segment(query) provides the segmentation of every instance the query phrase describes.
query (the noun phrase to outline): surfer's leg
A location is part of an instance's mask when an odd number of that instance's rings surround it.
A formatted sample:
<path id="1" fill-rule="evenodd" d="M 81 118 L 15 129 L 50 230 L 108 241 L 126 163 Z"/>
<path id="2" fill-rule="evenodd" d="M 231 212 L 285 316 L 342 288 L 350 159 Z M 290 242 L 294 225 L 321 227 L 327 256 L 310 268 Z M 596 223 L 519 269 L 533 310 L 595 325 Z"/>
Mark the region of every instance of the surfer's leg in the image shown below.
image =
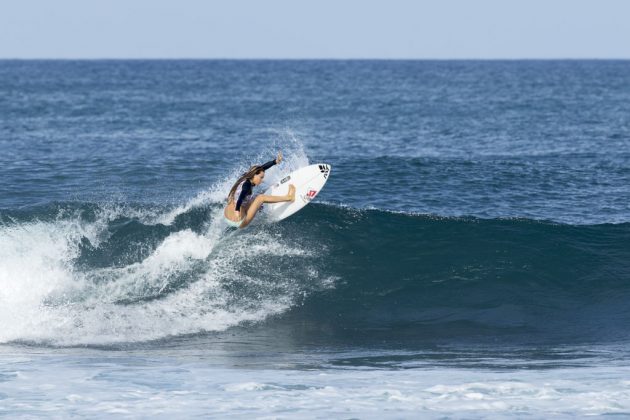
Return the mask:
<path id="1" fill-rule="evenodd" d="M 289 193 L 284 196 L 260 195 L 256 196 L 256 197 L 248 208 L 247 213 L 243 221 L 240 226 L 240 228 L 246 227 L 253 219 L 262 205 L 262 204 L 267 203 L 275 203 L 280 202 L 295 201 L 295 188 L 293 185 L 289 185 Z"/>
<path id="2" fill-rule="evenodd" d="M 289 188 L 287 196 L 288 200 L 286 200 L 292 202 L 295 201 L 295 193 L 296 189 L 294 185 L 293 184 L 289 184 Z"/>

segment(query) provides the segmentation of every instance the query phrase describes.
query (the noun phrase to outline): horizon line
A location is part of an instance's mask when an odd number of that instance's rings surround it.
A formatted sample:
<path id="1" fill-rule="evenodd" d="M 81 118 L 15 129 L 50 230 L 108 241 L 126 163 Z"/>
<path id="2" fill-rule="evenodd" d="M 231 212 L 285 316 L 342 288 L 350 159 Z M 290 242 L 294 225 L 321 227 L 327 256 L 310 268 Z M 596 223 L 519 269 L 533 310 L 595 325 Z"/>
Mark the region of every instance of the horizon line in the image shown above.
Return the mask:
<path id="1" fill-rule="evenodd" d="M 344 58 L 322 57 L 292 57 L 288 58 L 282 57 L 0 57 L 0 61 L 166 61 L 170 60 L 191 61 L 630 61 L 630 57 L 516 57 L 490 57 L 476 58 L 472 57 L 440 58 L 425 57 L 421 58 L 399 57 L 386 58 L 382 57 L 356 57 Z"/>

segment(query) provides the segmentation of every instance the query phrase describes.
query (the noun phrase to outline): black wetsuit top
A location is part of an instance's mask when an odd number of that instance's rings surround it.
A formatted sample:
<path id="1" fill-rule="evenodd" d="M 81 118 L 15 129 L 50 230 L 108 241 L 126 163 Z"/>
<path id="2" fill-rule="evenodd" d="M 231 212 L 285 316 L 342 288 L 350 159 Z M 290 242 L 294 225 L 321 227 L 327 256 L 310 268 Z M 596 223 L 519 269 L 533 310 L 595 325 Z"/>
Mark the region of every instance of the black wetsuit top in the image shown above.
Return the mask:
<path id="1" fill-rule="evenodd" d="M 252 194 L 254 186 L 248 178 L 243 183 L 240 194 L 236 203 L 235 211 L 240 211 L 240 208 L 245 198 L 246 198 Z M 260 166 L 261 170 L 266 170 L 270 168 L 276 164 L 275 158 L 274 160 L 267 162 Z"/>

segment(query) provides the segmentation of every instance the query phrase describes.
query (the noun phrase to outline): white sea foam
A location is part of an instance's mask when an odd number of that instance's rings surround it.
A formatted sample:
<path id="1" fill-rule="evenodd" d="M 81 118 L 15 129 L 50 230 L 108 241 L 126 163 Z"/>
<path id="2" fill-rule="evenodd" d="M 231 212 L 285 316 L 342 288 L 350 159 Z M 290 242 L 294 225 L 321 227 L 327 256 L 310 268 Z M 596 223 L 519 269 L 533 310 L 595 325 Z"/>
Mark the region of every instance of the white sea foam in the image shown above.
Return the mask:
<path id="1" fill-rule="evenodd" d="M 203 234 L 185 230 L 172 233 L 143 261 L 125 266 L 83 271 L 73 267 L 73 259 L 78 256 L 80 241 L 87 236 L 98 236 L 98 232 L 75 222 L 38 223 L 0 228 L 0 281 L 3 286 L 0 290 L 0 343 L 15 340 L 44 341 L 62 345 L 101 344 L 125 341 L 145 341 L 172 335 L 221 330 L 245 321 L 255 321 L 283 311 L 290 307 L 299 288 L 291 279 L 286 278 L 272 284 L 248 276 L 237 269 L 239 261 L 272 255 L 297 257 L 309 255 L 308 251 L 284 244 L 274 235 L 261 231 L 241 235 L 238 246 L 215 247 L 222 241 L 220 219 L 216 216 Z M 256 287 L 259 301 L 231 295 L 224 286 L 235 282 Z"/>
<path id="2" fill-rule="evenodd" d="M 122 357 L 103 353 L 97 355 L 31 356 L 26 364 L 22 353 L 12 361 L 4 355 L 3 370 L 17 373 L 0 382 L 3 409 L 10 416 L 47 414 L 53 409 L 58 415 L 93 416 L 105 413 L 126 413 L 132 416 L 224 417 L 243 418 L 313 418 L 506 418 L 510 417 L 567 418 L 606 414 L 627 417 L 630 413 L 630 387 L 626 379 L 630 372 L 625 366 L 523 370 L 497 372 L 481 369 L 430 368 L 397 370 L 367 369 L 332 369 L 322 370 L 265 369 L 231 368 L 204 361 L 189 362 L 171 357 L 146 359 L 142 357 L 126 355 Z"/>

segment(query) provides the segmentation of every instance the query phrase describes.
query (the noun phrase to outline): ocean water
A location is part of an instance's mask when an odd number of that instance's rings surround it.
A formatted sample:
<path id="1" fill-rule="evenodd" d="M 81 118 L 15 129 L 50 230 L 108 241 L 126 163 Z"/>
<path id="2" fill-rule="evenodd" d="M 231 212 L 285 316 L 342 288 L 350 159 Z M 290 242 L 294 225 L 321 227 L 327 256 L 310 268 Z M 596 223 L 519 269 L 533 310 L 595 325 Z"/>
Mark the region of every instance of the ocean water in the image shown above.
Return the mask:
<path id="1" fill-rule="evenodd" d="M 0 61 L 0 414 L 12 418 L 89 416 L 93 417 L 376 418 L 571 418 L 590 415 L 630 415 L 630 61 L 4 61 Z M 327 162 L 333 166 L 329 182 L 311 205 L 287 220 L 271 225 L 261 217 L 245 231 L 228 231 L 220 220 L 225 197 L 236 177 L 250 165 L 270 160 L 281 149 L 286 161 L 266 173 L 269 184 L 307 163 Z"/>

